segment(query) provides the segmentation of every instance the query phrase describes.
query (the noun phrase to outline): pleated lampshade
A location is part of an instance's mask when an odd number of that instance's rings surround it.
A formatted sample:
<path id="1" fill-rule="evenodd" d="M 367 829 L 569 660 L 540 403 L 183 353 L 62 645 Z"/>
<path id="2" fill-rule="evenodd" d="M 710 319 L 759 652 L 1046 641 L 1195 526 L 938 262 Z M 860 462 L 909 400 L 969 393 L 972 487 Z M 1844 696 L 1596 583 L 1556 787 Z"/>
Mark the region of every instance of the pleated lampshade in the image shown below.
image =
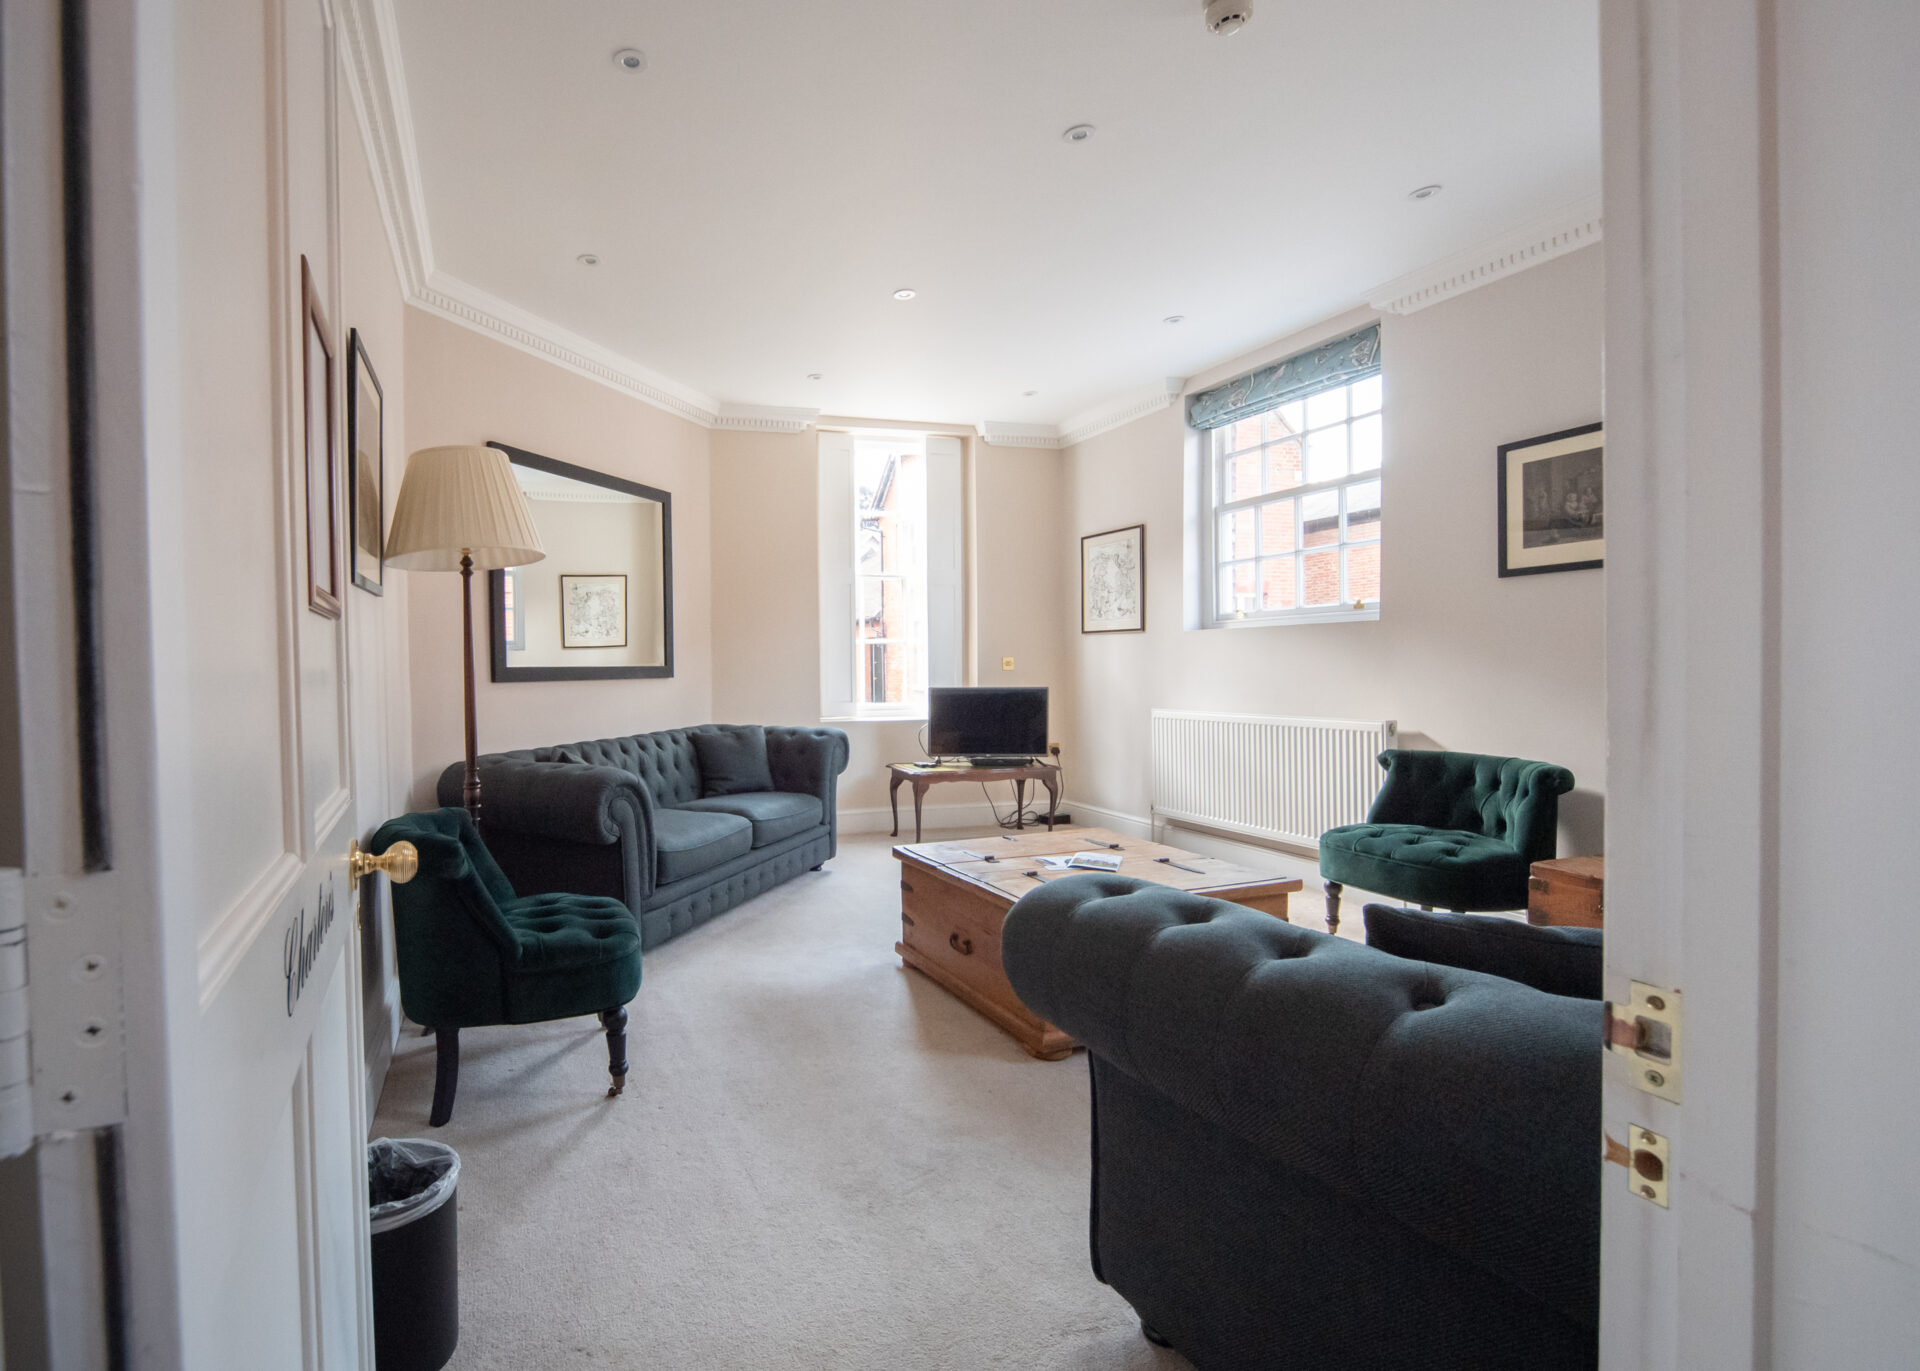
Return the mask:
<path id="1" fill-rule="evenodd" d="M 418 450 L 409 457 L 386 545 L 386 562 L 407 570 L 460 571 L 463 553 L 471 558 L 475 570 L 520 566 L 544 559 L 544 549 L 526 501 L 505 452 L 485 446 L 444 446 Z"/>

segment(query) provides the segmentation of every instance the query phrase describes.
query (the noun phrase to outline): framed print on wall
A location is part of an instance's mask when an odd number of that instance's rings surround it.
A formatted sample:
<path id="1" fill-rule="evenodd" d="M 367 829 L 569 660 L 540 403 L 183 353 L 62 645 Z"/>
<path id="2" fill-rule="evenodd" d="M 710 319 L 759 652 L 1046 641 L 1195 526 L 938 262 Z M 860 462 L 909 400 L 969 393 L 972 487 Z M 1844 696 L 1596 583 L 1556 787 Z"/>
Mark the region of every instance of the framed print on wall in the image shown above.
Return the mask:
<path id="1" fill-rule="evenodd" d="M 1144 523 L 1082 537 L 1082 633 L 1144 632 Z"/>
<path id="2" fill-rule="evenodd" d="M 306 554 L 309 609 L 329 619 L 341 616 L 338 540 L 338 513 L 334 415 L 335 374 L 333 348 L 308 260 L 301 256 L 302 295 L 303 457 L 306 524 Z"/>
<path id="3" fill-rule="evenodd" d="M 356 586 L 375 595 L 384 594 L 384 485 L 383 392 L 358 330 L 352 329 L 349 338 L 347 445 L 350 465 L 349 508 L 351 579 Z"/>
<path id="4" fill-rule="evenodd" d="M 1603 425 L 1596 423 L 1502 446 L 1498 450 L 1498 574 L 1503 577 L 1602 567 L 1604 561 L 1603 488 Z"/>
<path id="5" fill-rule="evenodd" d="M 623 648 L 627 642 L 627 578 L 625 574 L 601 574 L 597 575 L 561 575 L 560 579 L 562 648 Z"/>

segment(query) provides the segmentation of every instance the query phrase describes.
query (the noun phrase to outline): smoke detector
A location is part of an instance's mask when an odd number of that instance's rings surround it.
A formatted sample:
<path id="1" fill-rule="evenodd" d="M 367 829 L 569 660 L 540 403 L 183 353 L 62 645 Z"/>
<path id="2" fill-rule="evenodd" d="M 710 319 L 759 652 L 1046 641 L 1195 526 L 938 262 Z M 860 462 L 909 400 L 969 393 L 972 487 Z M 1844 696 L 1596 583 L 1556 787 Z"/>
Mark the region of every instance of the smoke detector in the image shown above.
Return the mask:
<path id="1" fill-rule="evenodd" d="M 1208 0 L 1205 6 L 1205 22 L 1211 32 L 1222 35 L 1230 35 L 1242 28 L 1252 17 L 1252 0 Z"/>

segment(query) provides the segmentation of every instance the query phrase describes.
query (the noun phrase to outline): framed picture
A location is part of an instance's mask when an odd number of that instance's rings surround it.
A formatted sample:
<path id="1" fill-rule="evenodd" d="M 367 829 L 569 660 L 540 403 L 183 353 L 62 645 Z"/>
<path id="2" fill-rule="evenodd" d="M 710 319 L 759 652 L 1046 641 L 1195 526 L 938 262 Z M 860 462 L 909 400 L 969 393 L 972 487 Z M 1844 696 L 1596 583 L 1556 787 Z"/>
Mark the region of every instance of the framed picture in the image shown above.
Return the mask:
<path id="1" fill-rule="evenodd" d="M 349 509 L 351 576 L 354 585 L 377 596 L 384 594 L 384 482 L 383 391 L 365 349 L 361 333 L 356 329 L 350 331 L 346 452 L 350 455 Z"/>
<path id="2" fill-rule="evenodd" d="M 1498 574 L 1503 577 L 1602 567 L 1604 559 L 1603 488 L 1603 427 L 1598 423 L 1501 446 L 1498 450 Z"/>
<path id="3" fill-rule="evenodd" d="M 627 642 L 627 578 L 625 574 L 560 575 L 562 648 L 623 648 Z"/>
<path id="4" fill-rule="evenodd" d="M 1144 523 L 1082 537 L 1082 633 L 1142 632 L 1145 627 L 1144 582 Z"/>
<path id="5" fill-rule="evenodd" d="M 303 306 L 302 333 L 304 499 L 306 519 L 306 555 L 309 609 L 327 618 L 338 618 L 342 614 L 338 549 L 338 513 L 334 415 L 335 371 L 330 335 L 307 258 L 301 256 Z"/>

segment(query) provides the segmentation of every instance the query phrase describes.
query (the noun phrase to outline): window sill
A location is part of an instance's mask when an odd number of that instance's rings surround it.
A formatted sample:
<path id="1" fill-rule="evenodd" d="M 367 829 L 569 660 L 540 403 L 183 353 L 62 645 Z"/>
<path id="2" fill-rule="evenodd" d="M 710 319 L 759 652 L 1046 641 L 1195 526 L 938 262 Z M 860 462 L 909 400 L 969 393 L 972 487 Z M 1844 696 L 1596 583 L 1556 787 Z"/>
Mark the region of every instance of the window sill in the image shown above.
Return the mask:
<path id="1" fill-rule="evenodd" d="M 1318 624 L 1377 621 L 1380 617 L 1378 604 L 1361 610 L 1345 608 L 1317 612 L 1279 616 L 1253 616 L 1219 619 L 1203 626 L 1209 629 L 1231 629 L 1274 628 Z"/>
<path id="2" fill-rule="evenodd" d="M 862 714 L 838 716 L 822 716 L 820 722 L 824 724 L 869 723 L 907 723 L 920 724 L 926 722 L 926 715 L 922 713 L 910 713 L 890 714 Z"/>

